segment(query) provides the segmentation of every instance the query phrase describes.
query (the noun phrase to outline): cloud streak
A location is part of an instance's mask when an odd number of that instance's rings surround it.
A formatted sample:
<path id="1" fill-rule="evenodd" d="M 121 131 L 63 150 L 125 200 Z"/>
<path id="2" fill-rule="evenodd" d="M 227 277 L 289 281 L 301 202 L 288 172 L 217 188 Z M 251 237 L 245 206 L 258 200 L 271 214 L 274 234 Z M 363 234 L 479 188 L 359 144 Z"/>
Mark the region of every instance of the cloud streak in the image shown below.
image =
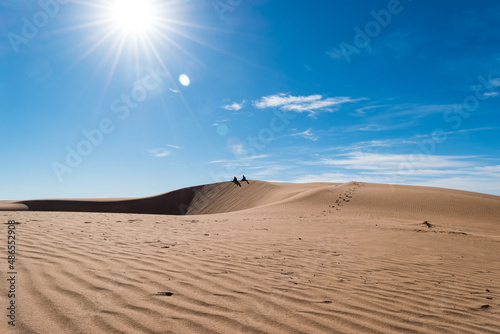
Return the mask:
<path id="1" fill-rule="evenodd" d="M 474 164 L 466 159 L 477 158 L 472 156 L 449 156 L 427 155 L 397 154 L 386 154 L 357 152 L 349 152 L 351 153 L 341 154 L 334 158 L 324 158 L 317 161 L 304 162 L 305 165 L 311 165 L 336 166 L 342 168 L 364 170 L 394 172 L 400 170 L 402 164 L 410 164 L 413 170 L 424 169 L 457 168 L 472 167 Z"/>
<path id="2" fill-rule="evenodd" d="M 325 98 L 320 94 L 305 96 L 295 96 L 283 93 L 273 95 L 265 96 L 253 103 L 254 106 L 259 109 L 276 108 L 286 111 L 293 111 L 299 113 L 307 112 L 311 115 L 314 115 L 319 112 L 333 112 L 339 109 L 342 104 L 351 103 L 363 100 L 362 98 L 358 99 L 354 99 L 350 97 L 343 97 Z"/>
<path id="3" fill-rule="evenodd" d="M 149 154 L 157 158 L 161 158 L 166 157 L 172 154 L 172 150 L 171 149 L 175 149 L 176 150 L 180 149 L 182 147 L 175 145 L 164 145 L 169 148 L 171 148 L 169 149 L 168 149 L 164 147 L 155 148 L 146 150 Z"/>
<path id="4" fill-rule="evenodd" d="M 296 137 L 301 137 L 312 141 L 316 141 L 320 138 L 319 137 L 313 134 L 311 128 L 310 128 L 303 132 L 297 133 L 291 135 L 289 136 Z"/>
<path id="5" fill-rule="evenodd" d="M 163 148 L 156 148 L 154 149 L 148 149 L 147 152 L 151 155 L 157 158 L 160 158 L 165 157 L 171 155 L 172 152 L 170 150 Z"/>

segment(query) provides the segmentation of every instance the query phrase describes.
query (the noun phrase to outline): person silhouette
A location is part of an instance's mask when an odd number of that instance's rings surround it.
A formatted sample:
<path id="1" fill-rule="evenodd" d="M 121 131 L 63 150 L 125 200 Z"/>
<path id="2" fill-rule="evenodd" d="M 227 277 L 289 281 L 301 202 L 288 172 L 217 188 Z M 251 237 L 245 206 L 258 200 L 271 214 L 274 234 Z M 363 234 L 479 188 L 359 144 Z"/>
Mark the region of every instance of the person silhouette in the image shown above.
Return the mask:
<path id="1" fill-rule="evenodd" d="M 242 180 L 241 178 L 241 182 L 247 182 L 248 185 L 249 183 L 245 176 L 243 174 Z"/>
<path id="2" fill-rule="evenodd" d="M 237 176 L 234 177 L 232 182 L 239 186 L 240 188 L 241 186 L 241 185 L 237 178 L 235 177 Z"/>

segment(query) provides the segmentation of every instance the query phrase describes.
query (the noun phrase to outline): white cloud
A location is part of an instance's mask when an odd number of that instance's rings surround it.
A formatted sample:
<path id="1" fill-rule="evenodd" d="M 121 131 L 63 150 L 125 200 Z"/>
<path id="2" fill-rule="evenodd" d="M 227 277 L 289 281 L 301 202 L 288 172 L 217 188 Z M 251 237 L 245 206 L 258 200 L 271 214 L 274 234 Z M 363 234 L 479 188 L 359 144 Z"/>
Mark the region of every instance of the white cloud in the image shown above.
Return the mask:
<path id="1" fill-rule="evenodd" d="M 262 154 L 264 155 L 259 155 L 253 156 L 242 158 L 242 160 L 251 160 L 260 159 L 267 158 L 270 156 L 268 155 Z"/>
<path id="2" fill-rule="evenodd" d="M 172 152 L 171 151 L 164 148 L 157 148 L 153 149 L 150 149 L 146 151 L 155 157 L 160 158 L 165 157 L 171 155 Z"/>
<path id="3" fill-rule="evenodd" d="M 496 176 L 500 177 L 500 165 L 495 165 L 497 166 L 489 166 L 479 167 L 475 167 L 474 170 L 476 173 L 495 174 L 499 174 Z"/>
<path id="4" fill-rule="evenodd" d="M 231 104 L 222 106 L 223 109 L 231 111 L 237 111 L 241 110 L 244 106 L 246 102 L 247 101 L 242 101 L 241 103 L 237 103 L 235 102 Z"/>
<path id="5" fill-rule="evenodd" d="M 160 158 L 168 156 L 172 154 L 172 151 L 166 148 L 162 147 L 158 148 L 155 148 L 146 150 L 148 153 L 155 157 Z M 167 147 L 173 149 L 179 149 L 182 147 L 175 145 L 164 145 Z"/>
<path id="6" fill-rule="evenodd" d="M 307 129 L 307 130 L 303 132 L 297 133 L 290 135 L 293 137 L 299 136 L 313 141 L 317 141 L 319 138 L 320 137 L 316 136 L 312 133 L 312 129 Z"/>
<path id="7" fill-rule="evenodd" d="M 295 96 L 287 95 L 281 92 L 280 94 L 262 97 L 260 101 L 255 101 L 255 106 L 260 109 L 278 107 L 282 107 L 288 105 L 303 103 L 310 103 L 322 99 L 322 95 L 299 96 Z"/>
<path id="8" fill-rule="evenodd" d="M 276 95 L 264 96 L 260 100 L 254 101 L 254 106 L 259 109 L 274 108 L 279 108 L 286 111 L 304 112 L 308 112 L 312 115 L 320 111 L 325 111 L 332 112 L 338 110 L 341 104 L 356 102 L 363 99 L 354 99 L 347 97 L 323 98 L 323 95 L 295 96 L 282 93 Z"/>
<path id="9" fill-rule="evenodd" d="M 488 97 L 495 97 L 500 95 L 498 92 L 486 92 L 482 94 L 485 96 Z"/>
<path id="10" fill-rule="evenodd" d="M 303 164 L 312 165 L 320 165 L 337 166 L 344 168 L 363 170 L 388 171 L 396 172 L 400 170 L 406 170 L 410 167 L 412 170 L 427 169 L 452 168 L 457 168 L 470 167 L 474 166 L 472 162 L 464 160 L 474 157 L 466 156 L 445 156 L 418 154 L 385 154 L 358 152 L 351 152 L 344 154 L 338 155 L 337 158 L 325 158 L 318 161 L 306 162 Z"/>

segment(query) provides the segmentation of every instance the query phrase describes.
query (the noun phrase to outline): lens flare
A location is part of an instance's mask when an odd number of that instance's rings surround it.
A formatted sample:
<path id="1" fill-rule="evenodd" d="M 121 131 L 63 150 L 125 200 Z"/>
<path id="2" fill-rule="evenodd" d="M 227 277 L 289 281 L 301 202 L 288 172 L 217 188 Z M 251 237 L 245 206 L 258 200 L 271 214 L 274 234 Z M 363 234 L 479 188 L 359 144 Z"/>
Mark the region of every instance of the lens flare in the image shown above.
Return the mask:
<path id="1" fill-rule="evenodd" d="M 185 74 L 181 74 L 179 77 L 179 82 L 184 86 L 189 86 L 191 82 L 189 77 Z"/>

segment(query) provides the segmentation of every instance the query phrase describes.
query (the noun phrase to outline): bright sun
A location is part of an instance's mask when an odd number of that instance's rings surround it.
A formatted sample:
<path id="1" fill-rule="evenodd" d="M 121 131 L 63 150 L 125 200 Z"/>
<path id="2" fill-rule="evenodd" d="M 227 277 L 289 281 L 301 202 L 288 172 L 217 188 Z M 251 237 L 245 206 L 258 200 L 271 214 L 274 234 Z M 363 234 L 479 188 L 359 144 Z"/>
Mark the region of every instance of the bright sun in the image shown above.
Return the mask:
<path id="1" fill-rule="evenodd" d="M 184 11 L 192 5 L 187 0 L 97 0 L 95 1 L 78 1 L 84 8 L 84 12 L 89 14 L 88 20 L 76 25 L 74 29 L 92 29 L 87 41 L 84 41 L 87 50 L 74 62 L 77 64 L 98 50 L 103 50 L 104 52 L 101 62 L 109 65 L 109 73 L 106 85 L 109 85 L 116 69 L 133 70 L 122 65 L 135 62 L 135 70 L 138 75 L 143 68 L 151 68 L 162 69 L 175 84 L 179 83 L 185 87 L 191 86 L 191 79 L 185 74 L 180 75 L 176 81 L 170 72 L 165 61 L 165 57 L 173 52 L 181 54 L 186 57 L 193 58 L 194 56 L 185 49 L 179 41 L 185 39 L 207 46 L 211 47 L 191 33 L 185 29 L 213 29 L 183 20 Z"/>
<path id="2" fill-rule="evenodd" d="M 157 14 L 155 11 L 155 6 L 152 0 L 115 0 L 110 9 L 111 20 L 116 29 L 123 33 L 131 35 L 144 34 L 154 26 L 157 20 Z"/>

